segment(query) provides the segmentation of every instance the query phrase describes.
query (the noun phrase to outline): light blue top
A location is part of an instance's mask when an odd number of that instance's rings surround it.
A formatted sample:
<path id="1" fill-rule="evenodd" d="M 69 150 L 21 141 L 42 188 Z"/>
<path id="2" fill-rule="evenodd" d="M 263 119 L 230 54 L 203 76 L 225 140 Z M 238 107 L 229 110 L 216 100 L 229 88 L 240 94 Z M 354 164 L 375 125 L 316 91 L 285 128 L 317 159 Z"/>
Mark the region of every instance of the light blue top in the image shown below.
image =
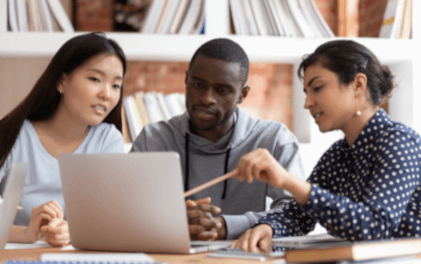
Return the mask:
<path id="1" fill-rule="evenodd" d="M 28 225 L 29 223 L 32 208 L 55 199 L 64 209 L 64 202 L 61 185 L 58 160 L 47 152 L 40 141 L 36 132 L 32 124 L 29 120 L 25 120 L 21 128 L 20 132 L 12 149 L 7 157 L 3 166 L 0 170 L 0 182 L 8 173 L 12 162 L 26 162 L 29 164 L 28 173 L 22 193 L 20 204 L 24 208 L 24 212 L 19 212 L 14 223 L 20 225 Z M 84 153 L 123 153 L 123 138 L 120 132 L 114 125 L 107 123 L 101 123 L 100 125 L 91 127 L 86 137 L 80 146 L 74 152 L 75 154 Z"/>

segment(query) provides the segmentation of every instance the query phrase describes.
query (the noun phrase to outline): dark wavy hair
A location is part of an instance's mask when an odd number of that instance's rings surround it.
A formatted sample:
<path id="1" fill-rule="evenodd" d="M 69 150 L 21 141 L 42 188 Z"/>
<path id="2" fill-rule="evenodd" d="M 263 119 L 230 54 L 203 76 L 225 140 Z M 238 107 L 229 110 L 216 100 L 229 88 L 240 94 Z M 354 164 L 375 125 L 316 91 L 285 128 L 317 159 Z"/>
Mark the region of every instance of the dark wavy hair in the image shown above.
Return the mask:
<path id="1" fill-rule="evenodd" d="M 393 76 L 390 70 L 387 66 L 382 66 L 375 55 L 367 48 L 361 44 L 351 40 L 333 40 L 320 45 L 312 54 L 306 56 L 299 66 L 298 75 L 302 80 L 305 69 L 309 66 L 319 63 L 324 67 L 334 72 L 338 77 L 340 82 L 344 84 L 348 84 L 353 81 L 357 73 L 364 73 L 367 77 L 367 83 L 370 93 L 370 98 L 374 105 L 377 105 L 381 103 L 383 97 L 389 96 L 394 87 Z"/>
<path id="2" fill-rule="evenodd" d="M 96 32 L 77 36 L 67 41 L 58 51 L 54 56 L 51 61 L 30 92 L 23 101 L 2 119 L 0 121 L 0 168 L 2 167 L 16 140 L 25 119 L 32 121 L 37 121 L 46 120 L 52 117 L 58 107 L 60 100 L 60 96 L 57 87 L 64 73 L 69 74 L 74 70 L 82 65 L 90 59 L 100 54 L 113 54 L 119 57 L 123 65 L 123 76 L 125 73 L 127 64 L 124 52 L 116 42 L 110 39 L 106 38 L 104 33 Z M 115 108 L 114 108 L 103 121 L 108 123 L 113 124 L 121 131 L 122 126 L 121 115 L 123 88 L 121 88 L 119 101 Z"/>

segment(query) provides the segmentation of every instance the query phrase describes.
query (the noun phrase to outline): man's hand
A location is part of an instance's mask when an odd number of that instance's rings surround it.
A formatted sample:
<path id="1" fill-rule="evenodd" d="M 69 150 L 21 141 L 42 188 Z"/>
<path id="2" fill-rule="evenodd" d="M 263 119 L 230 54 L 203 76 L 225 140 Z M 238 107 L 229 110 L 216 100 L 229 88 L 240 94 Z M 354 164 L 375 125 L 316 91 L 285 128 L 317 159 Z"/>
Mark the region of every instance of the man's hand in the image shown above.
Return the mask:
<path id="1" fill-rule="evenodd" d="M 213 218 L 211 214 L 217 214 L 221 211 L 219 207 L 214 206 L 210 204 L 211 200 L 209 197 L 193 201 L 191 200 L 186 201 L 187 214 L 188 218 L 190 235 L 192 240 L 214 240 L 220 238 L 225 238 L 226 234 L 226 227 L 222 217 Z"/>

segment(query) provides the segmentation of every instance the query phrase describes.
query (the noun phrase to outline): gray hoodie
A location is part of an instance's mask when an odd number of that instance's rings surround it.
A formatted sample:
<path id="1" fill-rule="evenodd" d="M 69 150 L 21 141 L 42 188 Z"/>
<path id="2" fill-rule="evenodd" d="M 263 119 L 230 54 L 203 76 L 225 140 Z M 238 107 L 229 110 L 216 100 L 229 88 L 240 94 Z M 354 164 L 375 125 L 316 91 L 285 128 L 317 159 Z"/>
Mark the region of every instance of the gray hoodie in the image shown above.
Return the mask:
<path id="1" fill-rule="evenodd" d="M 242 156 L 258 148 L 265 148 L 293 175 L 305 180 L 301 158 L 299 154 L 299 145 L 297 139 L 283 124 L 250 116 L 245 110 L 238 107 L 234 113 L 235 126 L 231 131 L 215 143 L 192 133 L 189 128 L 189 116 L 187 112 L 168 121 L 163 121 L 146 125 L 133 144 L 132 151 L 174 151 L 180 154 L 184 182 L 188 190 L 235 169 Z M 254 226 L 259 218 L 270 212 L 265 210 L 266 195 L 272 198 L 271 211 L 282 206 L 291 200 L 291 195 L 282 189 L 275 188 L 265 183 L 254 181 L 250 185 L 246 181 L 241 182 L 237 179 L 229 179 L 225 182 L 221 182 L 188 198 L 193 200 L 211 196 L 211 203 L 221 208 L 221 215 L 225 220 L 227 228 L 227 239 L 235 239 L 248 229 Z"/>

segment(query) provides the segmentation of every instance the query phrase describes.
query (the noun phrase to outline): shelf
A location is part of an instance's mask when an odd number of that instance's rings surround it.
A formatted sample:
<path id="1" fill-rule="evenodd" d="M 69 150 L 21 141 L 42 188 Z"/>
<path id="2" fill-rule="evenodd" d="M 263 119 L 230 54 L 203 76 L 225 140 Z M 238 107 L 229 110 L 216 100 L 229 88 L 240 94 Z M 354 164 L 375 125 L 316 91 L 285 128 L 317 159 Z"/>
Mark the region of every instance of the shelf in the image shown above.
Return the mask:
<path id="1" fill-rule="evenodd" d="M 213 38 L 207 35 L 148 35 L 137 33 L 122 33 L 108 32 L 106 36 L 115 40 L 120 44 L 129 60 L 156 61 L 189 61 L 195 50 L 203 43 Z M 246 36 L 227 35 L 219 37 L 227 37 L 239 43 L 246 51 L 251 61 L 256 62 L 283 63 L 293 63 L 301 60 L 302 56 L 312 52 L 321 44 L 332 39 L 313 39 Z M 6 32 L 0 34 L 0 57 L 52 57 L 64 42 L 75 36 L 87 32 L 65 33 L 37 33 L 33 32 L 21 33 Z M 415 42 L 411 40 L 387 40 L 376 38 L 353 38 L 355 40 L 373 50 L 381 61 L 385 63 L 391 63 L 412 60 L 414 56 Z"/>
<path id="2" fill-rule="evenodd" d="M 228 34 L 229 30 L 229 5 L 227 0 L 219 0 L 215 1 L 206 1 L 206 35 L 164 35 L 133 33 L 106 32 L 107 36 L 115 40 L 121 45 L 129 60 L 156 61 L 189 61 L 195 50 L 203 43 L 213 38 L 220 37 L 227 37 L 239 43 L 246 50 L 251 62 L 288 63 L 293 63 L 301 61 L 303 55 L 313 52 L 317 46 L 331 39 L 322 38 L 318 39 L 290 38 L 271 36 L 264 37 L 260 36 L 241 36 Z M 66 33 L 60 32 L 28 32 L 24 33 L 7 31 L 7 5 L 7 1 L 0 1 L 0 26 L 0 57 L 18 57 L 51 58 L 65 41 L 73 37 L 87 32 Z M 417 41 L 411 40 L 396 40 L 373 38 L 353 38 L 373 51 L 383 63 L 392 63 L 413 60 L 414 51 L 418 51 Z M 419 1 L 414 1 L 413 7 L 414 11 L 421 9 Z"/>

